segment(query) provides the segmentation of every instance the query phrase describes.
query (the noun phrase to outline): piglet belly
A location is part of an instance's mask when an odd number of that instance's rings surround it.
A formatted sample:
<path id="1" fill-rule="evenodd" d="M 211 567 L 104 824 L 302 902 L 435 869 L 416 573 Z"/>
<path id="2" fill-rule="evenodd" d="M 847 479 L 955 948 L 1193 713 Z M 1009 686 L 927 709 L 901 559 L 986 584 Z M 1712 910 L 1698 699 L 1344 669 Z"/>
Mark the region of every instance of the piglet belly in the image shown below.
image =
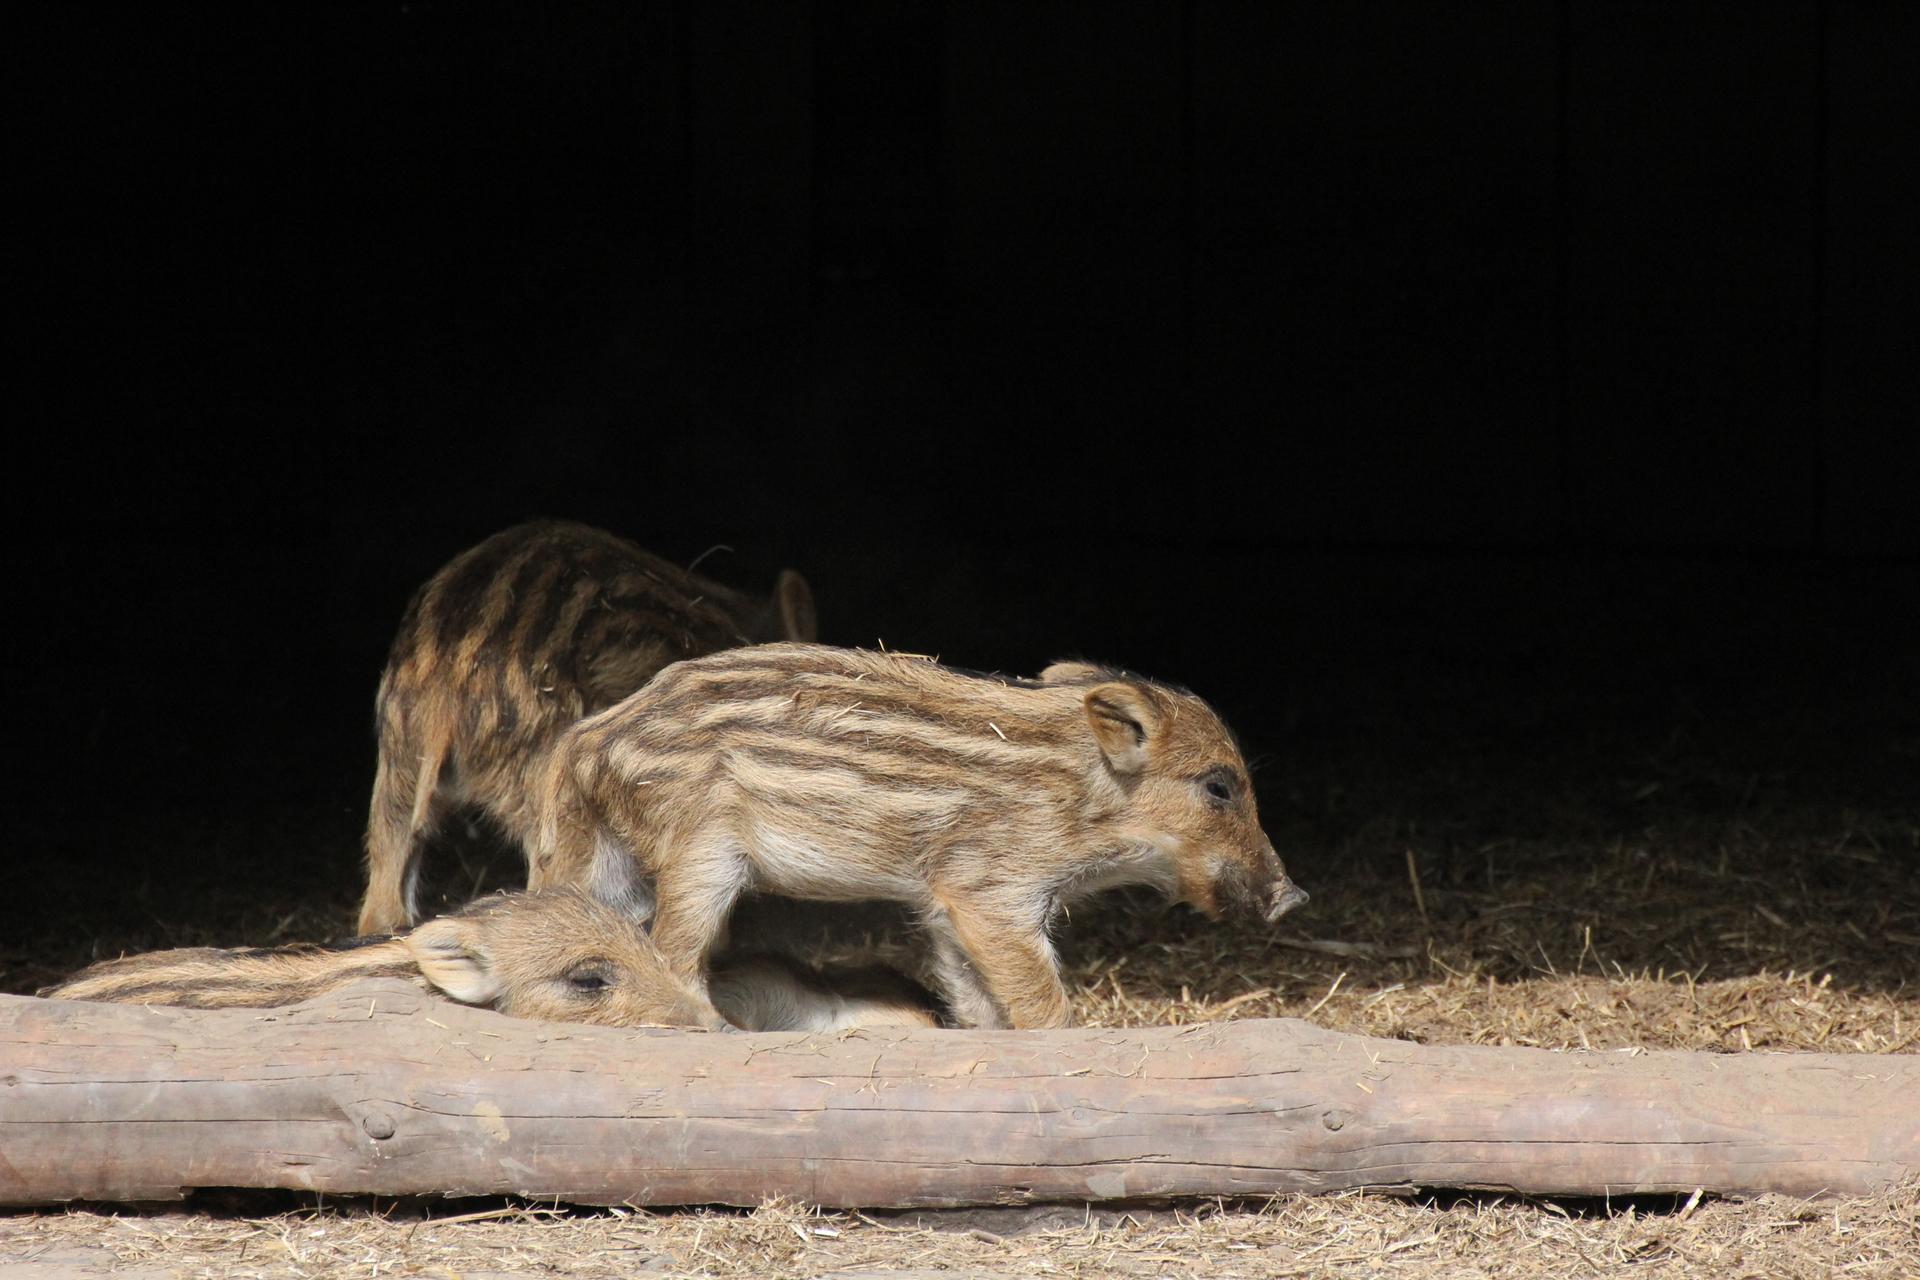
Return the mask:
<path id="1" fill-rule="evenodd" d="M 887 899 L 916 902 L 926 897 L 925 882 L 903 857 L 853 833 L 799 833 L 775 824 L 760 824 L 750 835 L 755 889 L 789 897 L 833 901 Z"/>

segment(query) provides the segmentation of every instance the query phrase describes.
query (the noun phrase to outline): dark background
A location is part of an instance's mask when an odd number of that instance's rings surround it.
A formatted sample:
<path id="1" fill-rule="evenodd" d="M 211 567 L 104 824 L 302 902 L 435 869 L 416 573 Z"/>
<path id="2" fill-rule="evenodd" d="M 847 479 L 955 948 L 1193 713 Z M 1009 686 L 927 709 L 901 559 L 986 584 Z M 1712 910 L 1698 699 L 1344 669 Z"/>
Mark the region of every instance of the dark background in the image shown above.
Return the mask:
<path id="1" fill-rule="evenodd" d="M 550 9 L 465 3 L 331 4 L 26 20 L 13 38 L 17 315 L 30 331 L 10 468 L 9 789 L 19 845 L 0 895 L 22 922 L 85 901 L 104 917 L 218 911 L 267 887 L 349 901 L 370 766 L 372 688 L 407 594 L 451 554 L 528 515 L 576 516 L 687 562 L 743 586 L 765 586 L 783 563 L 809 574 L 830 641 L 931 651 L 964 665 L 1030 671 L 1066 652 L 1106 658 L 1188 684 L 1220 705 L 1261 760 L 1262 806 L 1277 834 L 1387 812 L 1408 823 L 1549 824 L 1527 804 L 1574 787 L 1629 831 L 1654 788 L 1701 812 L 1735 812 L 1770 793 L 1912 815 L 1920 755 L 1915 615 L 1920 8 L 1898 3 L 898 3 L 685 2 Z M 1308 887 L 1341 868 L 1309 852 Z"/>

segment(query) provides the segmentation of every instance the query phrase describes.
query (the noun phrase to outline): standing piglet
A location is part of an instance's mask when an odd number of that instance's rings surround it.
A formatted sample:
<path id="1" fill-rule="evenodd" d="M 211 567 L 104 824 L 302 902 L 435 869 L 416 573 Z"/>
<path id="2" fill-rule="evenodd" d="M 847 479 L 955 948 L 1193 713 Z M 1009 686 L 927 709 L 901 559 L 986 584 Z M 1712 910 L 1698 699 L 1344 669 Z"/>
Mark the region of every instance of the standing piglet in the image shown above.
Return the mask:
<path id="1" fill-rule="evenodd" d="M 368 882 L 357 926 L 363 935 L 399 931 L 420 916 L 419 872 L 423 845 L 454 810 L 469 805 L 493 820 L 507 837 L 525 847 L 535 825 L 532 790 L 549 747 L 569 724 L 628 696 L 668 663 L 759 640 L 815 638 L 813 599 L 801 575 L 784 570 L 771 599 L 757 599 L 709 581 L 602 530 L 563 521 L 539 521 L 504 530 L 456 557 L 419 589 L 406 611 L 379 686 L 376 713 L 379 755 L 366 839 Z"/>
<path id="2" fill-rule="evenodd" d="M 808 900 L 901 900 L 917 910 L 934 942 L 934 977 L 954 1019 L 967 1026 L 1058 1027 L 1069 1013 L 1048 930 L 1064 903 L 1107 887 L 1145 883 L 1212 915 L 1232 907 L 1273 919 L 1307 897 L 1288 877 L 1259 823 L 1246 767 L 1232 734 L 1205 702 L 1182 690 L 1084 663 L 1055 664 L 1033 682 L 963 673 L 914 656 L 778 643 L 673 664 L 631 698 L 570 728 L 552 753 L 529 883 L 574 884 L 653 922 L 653 938 L 670 967 L 699 982 L 737 897 L 749 889 Z"/>

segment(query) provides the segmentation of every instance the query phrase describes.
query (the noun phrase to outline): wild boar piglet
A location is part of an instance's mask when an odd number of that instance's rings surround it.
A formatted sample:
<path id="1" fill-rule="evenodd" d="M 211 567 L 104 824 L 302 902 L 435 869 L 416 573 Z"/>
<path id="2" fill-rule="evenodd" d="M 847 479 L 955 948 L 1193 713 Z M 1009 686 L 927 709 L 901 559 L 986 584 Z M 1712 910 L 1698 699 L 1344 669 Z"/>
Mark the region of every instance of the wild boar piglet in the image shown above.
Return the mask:
<path id="1" fill-rule="evenodd" d="M 398 977 L 468 1004 L 488 1006 L 511 1016 L 621 1026 L 664 1025 L 720 1027 L 726 1024 L 709 1003 L 669 970 L 637 922 L 582 893 L 564 889 L 538 893 L 498 894 L 477 900 L 456 913 L 429 920 L 403 936 L 364 938 L 333 944 L 237 949 L 187 948 L 134 955 L 94 965 L 40 994 L 68 999 L 201 1007 L 273 1007 L 294 1004 L 370 977 Z"/>
<path id="2" fill-rule="evenodd" d="M 800 644 L 766 644 L 672 664 L 630 698 L 567 729 L 550 757 L 529 883 L 576 885 L 653 923 L 652 938 L 671 967 L 698 986 L 738 896 L 748 890 L 818 900 L 896 899 L 916 909 L 933 942 L 933 975 L 952 1016 L 963 1025 L 1037 1027 L 1063 1025 L 1069 1012 L 1048 930 L 1065 903 L 1107 887 L 1144 883 L 1212 915 L 1235 909 L 1271 920 L 1304 900 L 1260 826 L 1248 770 L 1232 733 L 1205 702 L 1187 691 L 1088 663 L 1057 663 L 1032 681 L 961 672 L 920 657 Z"/>
<path id="3" fill-rule="evenodd" d="M 832 1032 L 855 1027 L 940 1025 L 932 998 L 905 977 L 879 966 L 817 969 L 784 955 L 725 957 L 714 970 L 712 1004 L 667 969 L 638 921 L 576 890 L 491 895 L 397 937 L 361 938 L 335 944 L 236 949 L 190 948 L 148 953 L 102 962 L 39 994 L 57 998 L 196 1007 L 276 1007 L 294 1004 L 368 978 L 397 977 L 464 1003 L 488 1006 L 511 1016 L 616 1026 L 679 1026 L 766 1031 Z"/>
<path id="4" fill-rule="evenodd" d="M 552 519 L 509 528 L 460 554 L 419 589 L 405 612 L 379 686 L 376 707 L 378 758 L 366 840 L 368 880 L 359 919 L 361 934 L 396 932 L 421 917 L 420 871 L 424 845 L 457 809 L 478 810 L 523 849 L 535 823 L 530 798 L 546 753 L 564 727 L 627 696 L 672 661 L 760 640 L 815 638 L 814 603 L 804 578 L 784 570 L 771 597 L 752 597 L 688 571 L 605 531 Z"/>

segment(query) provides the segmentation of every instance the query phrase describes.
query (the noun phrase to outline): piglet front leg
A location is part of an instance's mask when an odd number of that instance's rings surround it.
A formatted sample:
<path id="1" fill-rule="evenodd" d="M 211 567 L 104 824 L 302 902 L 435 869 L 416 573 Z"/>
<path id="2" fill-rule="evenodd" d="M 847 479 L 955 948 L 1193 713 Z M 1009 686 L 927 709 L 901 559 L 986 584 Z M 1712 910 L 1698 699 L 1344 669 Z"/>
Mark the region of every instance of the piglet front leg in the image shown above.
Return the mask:
<path id="1" fill-rule="evenodd" d="M 938 972 L 956 1018 L 966 1025 L 1041 1029 L 1069 1025 L 1069 1004 L 1043 924 L 1037 924 L 1019 912 L 1003 911 L 967 899 L 948 897 L 942 902 L 942 914 L 951 943 L 936 942 Z M 966 998 L 1004 1011 L 1005 1021 L 968 1021 L 968 1013 L 955 998 L 952 987 L 970 987 Z M 949 955 L 950 947 L 962 953 L 957 957 Z"/>

